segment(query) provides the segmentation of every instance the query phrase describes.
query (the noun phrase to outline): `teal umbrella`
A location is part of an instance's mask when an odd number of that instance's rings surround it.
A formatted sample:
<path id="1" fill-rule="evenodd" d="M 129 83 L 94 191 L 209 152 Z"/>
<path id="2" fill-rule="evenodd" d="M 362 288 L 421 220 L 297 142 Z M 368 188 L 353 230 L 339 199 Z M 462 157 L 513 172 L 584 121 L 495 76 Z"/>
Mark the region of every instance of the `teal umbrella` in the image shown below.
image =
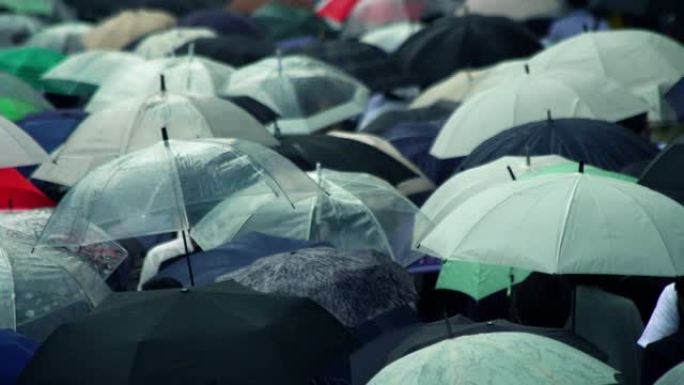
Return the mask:
<path id="1" fill-rule="evenodd" d="M 323 37 L 331 34 L 330 28 L 314 13 L 310 10 L 298 7 L 291 7 L 276 1 L 272 1 L 259 8 L 252 13 L 252 17 L 258 24 L 263 26 L 267 30 L 270 37 L 274 40 L 284 40 L 292 38 L 308 36 L 317 37 Z"/>
<path id="2" fill-rule="evenodd" d="M 446 261 L 441 269 L 436 286 L 437 289 L 446 289 L 461 292 L 468 295 L 477 301 L 497 292 L 506 289 L 510 289 L 511 286 L 522 282 L 532 273 L 528 270 L 518 269 L 509 267 L 476 263 L 472 262 L 450 261 Z"/>
<path id="3" fill-rule="evenodd" d="M 51 50 L 34 47 L 20 47 L 0 50 L 0 70 L 14 75 L 37 88 L 41 88 L 41 79 L 44 73 L 64 60 L 66 56 Z"/>
<path id="4" fill-rule="evenodd" d="M 631 176 L 615 172 L 609 171 L 596 167 L 577 163 L 567 162 L 565 163 L 553 165 L 532 171 L 520 176 L 520 179 L 553 174 L 566 174 L 582 172 L 591 175 L 612 178 L 628 182 L 636 183 L 638 179 Z"/>

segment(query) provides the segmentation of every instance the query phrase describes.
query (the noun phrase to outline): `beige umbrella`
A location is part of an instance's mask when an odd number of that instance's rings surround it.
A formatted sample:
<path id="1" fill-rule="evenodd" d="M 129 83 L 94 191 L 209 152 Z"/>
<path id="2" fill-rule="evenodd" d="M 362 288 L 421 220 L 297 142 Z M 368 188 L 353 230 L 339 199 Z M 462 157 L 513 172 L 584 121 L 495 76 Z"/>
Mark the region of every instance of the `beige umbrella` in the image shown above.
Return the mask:
<path id="1" fill-rule="evenodd" d="M 171 15 L 165 12 L 153 10 L 146 10 L 142 9 L 133 11 L 132 10 L 124 11 L 110 18 L 105 20 L 84 36 L 83 41 L 84 47 L 89 50 L 98 49 L 112 49 L 116 50 L 124 48 L 129 44 L 150 33 L 170 28 L 176 24 L 176 19 Z"/>

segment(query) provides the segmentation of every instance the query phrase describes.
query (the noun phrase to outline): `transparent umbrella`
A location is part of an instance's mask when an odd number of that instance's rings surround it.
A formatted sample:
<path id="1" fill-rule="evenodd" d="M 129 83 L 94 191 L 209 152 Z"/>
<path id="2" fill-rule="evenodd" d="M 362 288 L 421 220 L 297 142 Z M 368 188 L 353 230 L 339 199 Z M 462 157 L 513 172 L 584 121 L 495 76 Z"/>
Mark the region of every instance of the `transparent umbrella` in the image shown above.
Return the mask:
<path id="1" fill-rule="evenodd" d="M 424 0 L 361 0 L 357 4 L 345 23 L 343 31 L 343 36 L 350 37 L 359 37 L 365 33 L 394 24 L 405 23 L 412 23 L 420 21 L 421 17 L 426 9 L 428 1 Z"/>

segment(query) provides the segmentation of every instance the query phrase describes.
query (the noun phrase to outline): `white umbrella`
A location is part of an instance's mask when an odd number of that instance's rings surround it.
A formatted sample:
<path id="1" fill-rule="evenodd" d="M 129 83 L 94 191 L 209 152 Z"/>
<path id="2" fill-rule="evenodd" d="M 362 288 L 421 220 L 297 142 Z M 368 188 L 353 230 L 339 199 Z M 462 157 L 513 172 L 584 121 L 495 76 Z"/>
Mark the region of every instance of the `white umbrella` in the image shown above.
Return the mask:
<path id="1" fill-rule="evenodd" d="M 551 69 L 567 69 L 578 70 L 608 77 L 618 82 L 631 91 L 645 97 L 651 106 L 651 118 L 658 120 L 668 117 L 668 111 L 663 109 L 662 94 L 667 91 L 667 87 L 678 81 L 684 74 L 684 46 L 664 36 L 652 32 L 636 30 L 621 30 L 619 31 L 605 31 L 585 33 L 556 45 L 540 53 L 529 61 L 533 72 Z"/>
<path id="2" fill-rule="evenodd" d="M 292 56 L 269 58 L 241 68 L 235 72 L 222 94 L 228 96 L 247 96 L 265 105 L 280 115 L 277 121 L 278 128 L 285 134 L 308 134 L 361 114 L 365 109 L 369 91 L 363 84 L 334 67 L 308 57 L 296 55 Z"/>
<path id="3" fill-rule="evenodd" d="M 147 37 L 138 44 L 135 49 L 135 53 L 147 59 L 167 57 L 175 52 L 179 48 L 187 43 L 200 38 L 210 38 L 218 36 L 213 30 L 206 28 L 174 28 L 169 30 L 156 33 Z"/>
<path id="4" fill-rule="evenodd" d="M 564 9 L 564 1 L 560 0 L 466 0 L 460 11 L 462 13 L 469 13 L 486 15 L 491 16 L 501 16 L 516 20 L 527 20 L 544 18 L 551 19 L 560 16 Z"/>
<path id="5" fill-rule="evenodd" d="M 42 163 L 47 158 L 47 154 L 38 143 L 37 143 L 19 127 L 10 121 L 0 115 L 0 168 L 18 167 Z"/>
<path id="6" fill-rule="evenodd" d="M 454 112 L 440 132 L 431 150 L 431 154 L 439 158 L 448 158 L 468 155 L 472 150 L 487 139 L 507 129 L 520 125 L 549 118 L 586 118 L 616 122 L 639 115 L 648 111 L 648 105 L 645 100 L 635 95 L 609 79 L 573 71 L 548 71 L 540 74 L 531 73 L 498 85 L 469 99 Z"/>
<path id="7" fill-rule="evenodd" d="M 678 276 L 684 273 L 684 207 L 667 197 L 637 184 L 617 179 L 578 173 L 534 177 L 492 187 L 466 201 L 451 211 L 421 242 L 421 248 L 430 251 L 443 258 L 515 267 L 552 274 L 598 274 L 652 276 Z"/>
<path id="8" fill-rule="evenodd" d="M 66 55 L 82 51 L 83 47 L 81 40 L 83 36 L 89 32 L 92 28 L 91 24 L 79 22 L 60 24 L 46 28 L 32 36 L 25 45 L 33 47 L 39 47 L 53 50 Z"/>
<path id="9" fill-rule="evenodd" d="M 684 383 L 684 363 L 682 363 L 673 368 L 661 377 L 654 385 L 679 385 Z"/>
<path id="10" fill-rule="evenodd" d="M 270 146 L 278 143 L 259 122 L 243 110 L 232 103 L 218 98 L 197 96 L 187 96 L 163 93 L 147 98 L 136 98 L 126 102 L 119 103 L 92 115 L 82 122 L 57 152 L 34 173 L 34 178 L 69 186 L 74 184 L 91 170 L 108 161 L 128 153 L 151 145 L 162 140 L 161 127 L 166 128 L 171 139 L 220 138 L 237 138 L 247 140 Z"/>
<path id="11" fill-rule="evenodd" d="M 100 86 L 109 75 L 117 71 L 129 71 L 137 65 L 144 63 L 144 60 L 133 54 L 124 52 L 112 51 L 99 51 L 95 50 L 81 53 L 70 56 L 43 75 L 43 80 L 48 81 L 68 82 L 78 84 L 83 84 L 94 87 Z"/>
<path id="12" fill-rule="evenodd" d="M 406 23 L 400 23 L 392 24 L 388 26 L 375 29 L 364 34 L 360 39 L 362 42 L 376 46 L 388 53 L 393 53 L 410 37 L 425 27 L 419 23 L 404 22 Z"/>
<path id="13" fill-rule="evenodd" d="M 160 91 L 160 75 L 165 76 L 167 90 L 171 92 L 215 96 L 218 91 L 226 86 L 234 70 L 230 67 L 211 60 L 190 55 L 186 57 L 168 58 L 149 60 L 134 66 L 125 68 L 115 72 L 104 80 L 100 87 L 86 107 L 87 112 L 94 112 L 102 109 L 114 103 L 127 100 L 134 97 L 151 96 Z"/>

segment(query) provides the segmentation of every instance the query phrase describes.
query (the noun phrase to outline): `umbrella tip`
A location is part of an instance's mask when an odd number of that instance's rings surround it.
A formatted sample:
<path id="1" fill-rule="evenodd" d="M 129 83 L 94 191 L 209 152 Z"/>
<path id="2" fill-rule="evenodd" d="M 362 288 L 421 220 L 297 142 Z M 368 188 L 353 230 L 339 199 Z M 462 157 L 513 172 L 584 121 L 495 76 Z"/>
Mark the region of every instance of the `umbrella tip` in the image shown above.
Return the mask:
<path id="1" fill-rule="evenodd" d="M 580 161 L 579 164 L 579 173 L 584 174 L 585 165 L 584 161 Z"/>
<path id="2" fill-rule="evenodd" d="M 550 109 L 548 109 L 547 112 L 547 119 L 549 122 L 553 120 L 552 114 Z"/>
<path id="3" fill-rule="evenodd" d="M 166 85 L 165 77 L 162 73 L 160 76 L 160 89 L 161 93 L 166 93 L 167 90 Z"/>
<path id="4" fill-rule="evenodd" d="M 529 64 L 525 63 L 527 64 L 524 64 L 525 73 L 529 75 L 530 73 L 530 71 Z"/>
<path id="5" fill-rule="evenodd" d="M 515 174 L 509 164 L 507 167 L 508 172 L 510 176 L 513 181 L 516 181 L 517 179 Z"/>
<path id="6" fill-rule="evenodd" d="M 167 129 L 166 127 L 162 127 L 161 130 L 162 139 L 164 142 L 168 142 L 169 139 Z"/>

